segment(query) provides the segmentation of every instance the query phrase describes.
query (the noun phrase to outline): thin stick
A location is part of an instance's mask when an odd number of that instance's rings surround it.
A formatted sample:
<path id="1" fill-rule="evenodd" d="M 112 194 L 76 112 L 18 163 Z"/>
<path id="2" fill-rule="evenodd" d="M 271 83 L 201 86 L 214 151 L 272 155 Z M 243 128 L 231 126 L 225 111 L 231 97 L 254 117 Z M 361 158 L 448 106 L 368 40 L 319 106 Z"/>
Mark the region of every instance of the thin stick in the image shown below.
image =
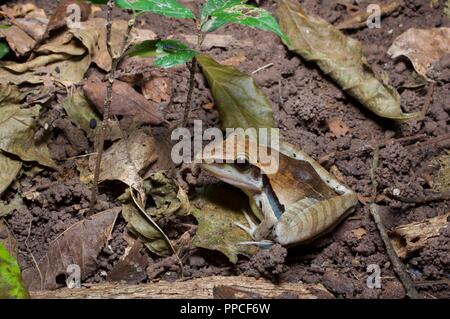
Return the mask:
<path id="1" fill-rule="evenodd" d="M 105 137 L 108 126 L 108 121 L 110 117 L 110 109 L 112 101 L 112 94 L 114 81 L 117 67 L 124 55 L 126 51 L 130 36 L 132 30 L 136 21 L 135 16 L 129 21 L 127 31 L 121 48 L 119 57 L 114 57 L 114 54 L 112 50 L 112 12 L 115 5 L 115 0 L 108 0 L 107 21 L 106 27 L 107 33 L 107 37 L 106 41 L 107 49 L 112 61 L 111 69 L 108 74 L 108 78 L 105 102 L 104 103 L 103 118 L 101 127 L 98 138 L 97 153 L 92 192 L 90 202 L 89 214 L 93 214 L 97 200 L 98 192 L 98 184 L 100 173 L 100 169 L 104 148 Z"/>
<path id="2" fill-rule="evenodd" d="M 402 202 L 407 203 L 419 204 L 432 202 L 437 201 L 450 200 L 450 191 L 441 192 L 437 193 L 432 193 L 427 195 L 423 195 L 415 197 L 406 197 L 398 195 L 396 195 L 391 191 L 386 189 L 385 193 L 389 198 L 397 200 Z"/>
<path id="3" fill-rule="evenodd" d="M 410 277 L 405 267 L 401 261 L 393 248 L 385 227 L 382 222 L 378 209 L 378 205 L 374 203 L 376 197 L 377 191 L 377 184 L 375 180 L 375 173 L 377 168 L 379 164 L 378 147 L 375 147 L 374 154 L 370 172 L 372 182 L 373 192 L 372 203 L 369 204 L 369 210 L 379 232 L 381 238 L 383 242 L 388 256 L 392 264 L 394 270 L 397 275 L 402 283 L 406 291 L 407 296 L 408 296 L 412 299 L 420 299 L 421 297 L 415 287 L 413 282 Z"/>
<path id="4" fill-rule="evenodd" d="M 160 232 L 164 239 L 170 247 L 177 259 L 179 263 L 181 272 L 181 276 L 184 277 L 184 273 L 183 264 L 180 258 L 179 257 L 177 252 L 173 246 L 170 240 L 164 232 L 154 220 L 147 213 L 141 206 L 138 202 L 134 194 L 134 191 L 131 186 L 129 186 L 129 190 L 134 203 L 149 222 Z"/>
<path id="5" fill-rule="evenodd" d="M 28 252 L 30 255 L 34 265 L 40 277 L 40 285 L 42 291 L 44 288 L 44 280 L 39 265 L 34 256 L 28 244 L 28 240 L 30 236 L 31 232 L 32 225 L 32 221 L 31 219 L 30 224 L 28 230 L 27 238 L 26 238 L 25 242 L 24 242 Z"/>
<path id="6" fill-rule="evenodd" d="M 274 63 L 270 63 L 268 64 L 263 66 L 253 71 L 251 74 L 256 74 L 258 72 L 270 67 L 274 65 Z"/>

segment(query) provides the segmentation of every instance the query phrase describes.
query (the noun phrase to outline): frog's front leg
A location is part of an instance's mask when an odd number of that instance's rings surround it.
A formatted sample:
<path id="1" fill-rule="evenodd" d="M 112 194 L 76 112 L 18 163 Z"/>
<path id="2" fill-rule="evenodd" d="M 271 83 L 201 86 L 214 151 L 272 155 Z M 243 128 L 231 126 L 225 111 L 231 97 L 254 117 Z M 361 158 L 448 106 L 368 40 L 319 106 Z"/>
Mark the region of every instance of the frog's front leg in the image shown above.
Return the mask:
<path id="1" fill-rule="evenodd" d="M 350 191 L 347 193 L 324 200 L 318 200 L 311 198 L 305 198 L 295 203 L 286 210 L 274 228 L 274 233 L 275 241 L 283 245 L 299 244 L 308 242 L 316 238 L 320 235 L 329 231 L 351 212 L 353 207 L 357 204 L 358 199 L 354 192 Z"/>

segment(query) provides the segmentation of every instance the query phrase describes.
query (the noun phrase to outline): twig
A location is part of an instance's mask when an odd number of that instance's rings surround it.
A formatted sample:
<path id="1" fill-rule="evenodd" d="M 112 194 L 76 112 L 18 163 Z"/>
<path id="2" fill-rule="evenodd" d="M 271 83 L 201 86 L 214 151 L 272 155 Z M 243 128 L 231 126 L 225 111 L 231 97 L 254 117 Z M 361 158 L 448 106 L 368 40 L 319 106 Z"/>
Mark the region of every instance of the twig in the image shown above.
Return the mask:
<path id="1" fill-rule="evenodd" d="M 397 200 L 403 202 L 408 203 L 419 204 L 431 202 L 438 201 L 450 200 L 450 191 L 435 193 L 413 197 L 406 197 L 394 194 L 391 190 L 385 190 L 385 193 L 389 198 Z"/>
<path id="2" fill-rule="evenodd" d="M 159 226 L 153 219 L 152 217 L 147 214 L 147 213 L 141 206 L 138 202 L 134 194 L 134 192 L 131 186 L 129 186 L 129 190 L 133 201 L 140 211 L 144 216 L 161 234 L 171 249 L 177 259 L 178 260 L 181 272 L 181 276 L 184 277 L 184 273 L 183 264 L 180 258 L 179 257 L 177 252 L 173 246 L 170 240 L 164 232 Z"/>
<path id="3" fill-rule="evenodd" d="M 412 299 L 420 299 L 421 297 L 415 287 L 405 267 L 401 261 L 393 248 L 388 235 L 385 227 L 382 222 L 378 209 L 378 205 L 374 203 L 375 197 L 376 199 L 377 189 L 376 191 L 377 184 L 375 180 L 375 171 L 379 164 L 378 149 L 377 147 L 375 150 L 370 172 L 372 183 L 373 190 L 373 194 L 372 203 L 369 204 L 369 210 L 380 234 L 380 236 L 385 246 L 386 252 L 392 264 L 394 270 L 397 275 L 402 283 L 406 291 L 407 296 L 408 296 Z"/>
<path id="4" fill-rule="evenodd" d="M 274 65 L 274 63 L 271 63 L 267 64 L 255 70 L 251 73 L 252 75 L 257 73 L 258 72 L 259 72 Z"/>
<path id="5" fill-rule="evenodd" d="M 422 148 L 420 147 L 427 146 L 437 144 L 450 139 L 450 133 L 449 133 L 433 138 L 429 139 L 420 143 L 415 144 L 406 146 L 407 149 Z"/>
<path id="6" fill-rule="evenodd" d="M 100 169 L 104 148 L 105 137 L 107 129 L 109 117 L 110 117 L 110 110 L 112 99 L 112 94 L 114 81 L 117 67 L 126 52 L 127 44 L 129 40 L 130 34 L 136 21 L 135 17 L 129 21 L 126 35 L 125 36 L 119 56 L 115 58 L 112 48 L 112 12 L 115 5 L 115 0 L 108 0 L 106 31 L 107 38 L 106 40 L 107 50 L 112 61 L 110 72 L 108 74 L 108 79 L 106 91 L 106 96 L 104 104 L 103 117 L 98 139 L 96 164 L 95 165 L 93 185 L 91 197 L 89 214 L 93 214 L 96 205 L 98 192 L 98 184 L 100 173 Z"/>
<path id="7" fill-rule="evenodd" d="M 187 124 L 192 104 L 192 97 L 195 84 L 195 75 L 197 68 L 197 62 L 195 58 L 195 56 L 189 66 L 190 75 L 189 82 L 189 88 L 187 96 L 183 118 L 182 126 L 186 128 Z"/>
<path id="8" fill-rule="evenodd" d="M 386 147 L 388 145 L 396 143 L 405 143 L 412 142 L 423 139 L 428 136 L 425 134 L 418 134 L 418 135 L 400 138 L 394 139 L 396 138 L 391 138 L 380 141 L 366 145 L 362 146 L 361 148 L 355 149 L 351 149 L 343 151 L 336 152 L 332 152 L 322 157 L 318 160 L 321 165 L 331 159 L 342 158 L 360 153 L 367 152 L 373 150 L 377 146 L 380 148 Z"/>
<path id="9" fill-rule="evenodd" d="M 44 288 L 44 282 L 41 270 L 40 269 L 39 265 L 36 260 L 28 244 L 28 240 L 30 236 L 31 233 L 32 221 L 31 219 L 26 240 L 24 242 L 28 252 L 30 255 L 34 265 L 40 277 L 40 286 L 42 291 Z"/>

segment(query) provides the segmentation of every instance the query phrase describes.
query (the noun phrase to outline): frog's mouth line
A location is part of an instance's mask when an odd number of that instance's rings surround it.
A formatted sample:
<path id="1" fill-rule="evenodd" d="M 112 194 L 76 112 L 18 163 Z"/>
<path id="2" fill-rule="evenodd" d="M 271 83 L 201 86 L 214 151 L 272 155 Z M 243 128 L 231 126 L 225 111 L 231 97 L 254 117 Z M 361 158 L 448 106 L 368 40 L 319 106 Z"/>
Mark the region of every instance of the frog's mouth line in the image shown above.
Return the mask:
<path id="1" fill-rule="evenodd" d="M 258 192 L 262 191 L 262 183 L 259 182 L 252 179 L 233 168 L 229 165 L 225 164 L 216 164 L 202 164 L 203 168 L 214 176 L 227 183 L 241 189 L 245 192 L 251 191 Z"/>

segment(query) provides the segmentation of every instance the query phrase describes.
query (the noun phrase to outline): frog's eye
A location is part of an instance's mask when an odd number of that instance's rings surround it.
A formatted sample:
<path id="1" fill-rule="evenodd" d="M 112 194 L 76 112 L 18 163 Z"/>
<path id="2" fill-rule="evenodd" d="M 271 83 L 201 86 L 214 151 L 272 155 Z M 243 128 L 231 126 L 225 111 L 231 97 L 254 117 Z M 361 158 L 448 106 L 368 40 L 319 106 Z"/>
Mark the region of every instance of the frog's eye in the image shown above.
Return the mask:
<path id="1" fill-rule="evenodd" d="M 237 170 L 241 171 L 245 171 L 251 168 L 251 164 L 246 160 L 239 159 L 241 160 L 237 160 L 234 162 L 234 166 Z"/>

